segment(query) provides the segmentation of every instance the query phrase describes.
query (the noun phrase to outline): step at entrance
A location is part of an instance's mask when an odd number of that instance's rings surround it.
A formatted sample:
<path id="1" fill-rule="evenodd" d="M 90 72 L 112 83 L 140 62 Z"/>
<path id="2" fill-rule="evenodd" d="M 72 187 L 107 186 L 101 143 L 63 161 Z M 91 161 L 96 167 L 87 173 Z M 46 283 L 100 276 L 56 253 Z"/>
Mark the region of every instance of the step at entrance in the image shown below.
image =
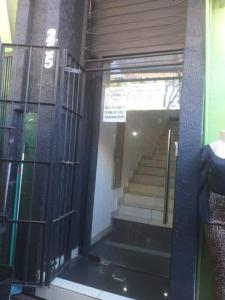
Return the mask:
<path id="1" fill-rule="evenodd" d="M 47 300 L 99 300 L 136 300 L 138 299 L 124 297 L 122 296 L 110 293 L 94 288 L 84 285 L 80 284 L 70 281 L 59 278 L 56 278 L 51 284 L 49 288 L 47 287 L 37 288 L 36 290 L 36 294 L 38 297 L 42 297 Z"/>

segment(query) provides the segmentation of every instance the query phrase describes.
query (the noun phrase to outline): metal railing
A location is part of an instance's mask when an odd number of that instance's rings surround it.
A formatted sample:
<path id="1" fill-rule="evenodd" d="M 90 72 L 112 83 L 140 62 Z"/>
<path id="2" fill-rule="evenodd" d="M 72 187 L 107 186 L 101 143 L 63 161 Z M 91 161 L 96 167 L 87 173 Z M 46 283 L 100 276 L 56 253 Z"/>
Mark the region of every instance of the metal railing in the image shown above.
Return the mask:
<path id="1" fill-rule="evenodd" d="M 168 222 L 169 203 L 170 197 L 170 190 L 171 164 L 172 153 L 173 137 L 173 133 L 172 129 L 169 129 L 168 133 L 167 146 L 166 169 L 165 180 L 164 204 L 163 219 L 163 224 L 167 224 Z"/>
<path id="2" fill-rule="evenodd" d="M 67 263 L 70 259 L 72 250 L 76 247 L 72 231 L 76 223 L 76 211 L 78 199 L 77 192 L 79 188 L 77 184 L 80 170 L 80 149 L 79 142 L 83 125 L 83 118 L 84 110 L 81 90 L 83 75 L 77 63 L 69 53 L 65 50 L 54 47 L 8 44 L 0 44 L 0 139 L 1 143 L 0 160 L 0 225 L 5 228 L 0 237 L 0 262 L 13 265 L 15 272 L 15 281 L 27 286 L 32 286 L 48 284 Z"/>

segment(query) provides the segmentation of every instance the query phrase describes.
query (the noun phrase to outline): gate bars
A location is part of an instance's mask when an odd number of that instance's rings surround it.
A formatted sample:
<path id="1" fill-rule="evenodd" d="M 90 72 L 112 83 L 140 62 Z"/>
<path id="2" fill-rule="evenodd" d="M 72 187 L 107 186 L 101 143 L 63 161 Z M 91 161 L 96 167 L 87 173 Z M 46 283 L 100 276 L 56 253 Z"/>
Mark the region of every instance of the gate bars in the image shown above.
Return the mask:
<path id="1" fill-rule="evenodd" d="M 11 264 L 15 269 L 15 281 L 27 286 L 48 285 L 56 275 L 71 259 L 71 252 L 76 247 L 72 232 L 74 228 L 76 219 L 77 185 L 80 166 L 79 158 L 80 152 L 78 142 L 82 127 L 83 109 L 83 100 L 81 96 L 80 87 L 84 78 L 83 74 L 77 63 L 69 53 L 56 47 L 35 46 L 11 44 L 2 44 L 0 50 L 0 210 L 0 263 Z"/>

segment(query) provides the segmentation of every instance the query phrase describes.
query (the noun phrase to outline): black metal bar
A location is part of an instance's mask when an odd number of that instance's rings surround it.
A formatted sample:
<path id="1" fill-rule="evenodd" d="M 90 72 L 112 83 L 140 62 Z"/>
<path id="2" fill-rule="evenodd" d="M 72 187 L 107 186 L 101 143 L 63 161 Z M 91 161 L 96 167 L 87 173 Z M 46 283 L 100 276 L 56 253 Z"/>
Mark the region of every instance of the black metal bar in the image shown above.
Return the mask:
<path id="1" fill-rule="evenodd" d="M 0 99 L 2 96 L 3 86 L 2 88 L 3 80 L 4 73 L 3 69 L 4 65 L 4 59 L 3 61 L 4 56 L 4 52 L 3 50 L 4 48 L 0 40 Z"/>
<path id="2" fill-rule="evenodd" d="M 42 285 L 44 281 L 44 277 L 45 263 L 45 255 L 46 245 L 45 243 L 47 231 L 46 228 L 47 230 L 47 222 L 45 222 L 44 232 L 43 233 L 42 248 L 41 262 L 40 265 L 40 281 L 41 285 Z"/>
<path id="3" fill-rule="evenodd" d="M 81 119 L 75 118 L 71 119 L 71 124 L 74 123 L 74 132 L 73 141 L 70 139 L 69 157 L 71 156 L 71 159 L 78 160 L 78 152 L 79 134 L 79 130 Z M 74 201 L 79 201 L 79 197 L 78 193 L 73 193 L 73 187 L 79 188 L 77 184 L 76 186 L 76 176 L 79 171 L 80 168 L 76 169 L 76 173 L 74 168 L 73 167 L 70 180 L 69 199 L 69 208 L 72 210 L 75 206 L 76 208 Z M 73 220 L 72 217 L 69 221 L 68 228 L 68 235 L 66 244 L 67 248 L 67 255 L 69 259 L 71 257 L 72 245 L 72 237 L 74 236 L 73 231 L 74 229 L 73 224 Z M 79 74 L 78 73 L 77 84 L 77 88 L 76 93 L 73 98 L 73 104 L 75 108 L 76 114 L 77 112 L 78 114 L 80 101 L 82 101 L 82 97 L 80 97 L 80 79 L 81 75 Z"/>
<path id="4" fill-rule="evenodd" d="M 21 100 L 5 99 L 0 99 L 0 102 L 7 103 L 12 103 L 12 102 L 16 104 L 25 104 L 36 105 L 40 105 L 38 104 L 45 106 L 55 106 L 55 103 L 47 102 L 42 102 L 38 103 L 37 101 L 25 101 Z"/>
<path id="5" fill-rule="evenodd" d="M 68 212 L 61 216 L 57 218 L 53 219 L 53 221 L 51 222 L 56 223 L 70 216 L 75 213 L 75 210 L 71 210 L 73 211 Z"/>
<path id="6" fill-rule="evenodd" d="M 13 159 L 2 158 L 1 157 L 0 162 L 2 161 L 3 162 L 11 162 L 16 163 L 33 164 L 34 162 L 33 160 L 29 160 Z M 37 161 L 34 163 L 39 164 L 43 164 L 50 165 L 51 163 L 51 161 Z"/>
<path id="7" fill-rule="evenodd" d="M 0 130 L 11 130 L 17 128 L 14 126 L 0 126 Z M 1 102 L 1 101 L 0 100 L 0 102 Z"/>
<path id="8" fill-rule="evenodd" d="M 63 105 L 62 108 L 75 115 L 79 117 L 79 118 L 83 118 L 83 115 L 77 112 L 72 110 L 73 109 L 67 108 L 67 107 Z"/>
<path id="9" fill-rule="evenodd" d="M 44 221 L 28 220 L 18 220 L 8 219 L 8 222 L 12 223 L 16 223 L 31 224 L 44 225 L 48 222 Z"/>
<path id="10" fill-rule="evenodd" d="M 37 117 L 36 133 L 35 142 L 34 154 L 33 171 L 31 189 L 30 203 L 29 212 L 29 219 L 31 219 L 32 215 L 33 206 L 35 178 L 36 166 L 37 147 L 38 145 L 38 130 L 39 126 L 40 110 L 41 104 L 40 106 L 40 101 L 42 93 L 43 70 L 44 68 L 44 49 L 42 49 L 42 59 L 41 66 L 40 83 L 38 100 Z M 24 271 L 25 277 L 25 281 L 27 281 L 27 273 L 29 261 L 30 253 L 30 249 L 31 231 L 31 227 L 29 223 L 28 228 L 25 251 L 25 266 Z"/>
<path id="11" fill-rule="evenodd" d="M 167 148 L 167 152 L 166 167 L 165 186 L 164 199 L 164 203 L 163 220 L 163 224 L 167 224 L 168 222 L 168 218 L 169 200 L 170 182 L 170 177 L 171 159 L 171 155 L 172 141 L 173 133 L 171 129 L 169 129 L 168 133 Z"/>
<path id="12" fill-rule="evenodd" d="M 54 216 L 54 204 L 53 199 L 56 199 L 57 194 L 58 176 L 58 154 L 59 148 L 58 141 L 58 137 L 61 126 L 61 105 L 62 107 L 61 98 L 61 94 L 58 98 L 59 89 L 58 91 L 58 81 L 62 79 L 61 75 L 59 71 L 61 60 L 61 51 L 59 50 L 56 57 L 55 75 L 54 82 L 54 94 L 53 96 L 55 105 L 54 116 L 52 124 L 51 135 L 51 167 L 49 184 L 48 195 L 48 199 L 46 205 L 46 217 L 48 221 L 47 224 L 47 231 L 45 243 L 46 243 L 46 271 L 45 284 L 49 285 L 51 280 L 53 252 L 54 233 L 52 223 Z M 64 64 L 60 67 L 64 69 Z M 54 261 L 55 264 L 55 258 Z"/>
<path id="13" fill-rule="evenodd" d="M 105 67 L 101 68 L 96 68 L 88 69 L 88 68 L 84 70 L 87 72 L 109 71 L 132 70 L 146 69 L 151 70 L 167 68 L 172 67 L 174 70 L 176 66 L 177 67 L 183 67 L 183 63 L 172 63 L 170 64 L 165 64 L 157 65 L 150 64 L 152 65 L 147 65 L 139 66 L 141 65 L 127 66 L 120 66 L 116 68 L 115 67 L 111 68 L 110 67 L 106 68 Z"/>
<path id="14" fill-rule="evenodd" d="M 69 107 L 70 89 L 71 84 L 70 83 L 71 73 L 65 73 L 65 69 L 64 72 L 64 78 L 66 78 L 66 81 L 62 81 L 61 84 L 62 83 L 60 87 L 64 92 L 66 100 L 66 105 L 64 125 L 64 129 L 62 141 L 63 143 L 62 152 L 62 156 L 63 160 L 67 160 L 67 153 L 66 148 L 67 150 L 70 146 L 67 141 L 68 137 L 68 133 L 70 133 L 71 129 L 69 126 L 69 114 L 68 109 Z M 69 173 L 69 166 L 71 165 L 63 163 L 65 164 L 62 164 L 61 173 L 61 179 L 60 192 L 59 190 L 60 196 L 59 200 L 60 202 L 60 214 L 65 215 L 67 206 L 68 196 L 66 192 L 67 190 L 67 185 Z M 63 223 L 58 225 L 59 226 L 58 249 L 57 254 L 60 258 L 63 254 L 64 256 L 64 261 L 65 259 L 65 253 L 63 253 L 63 242 L 65 237 L 64 235 L 68 234 L 66 230 L 65 221 L 65 220 L 62 216 Z M 64 65 L 71 65 L 72 61 L 71 60 L 71 56 L 67 54 L 69 53 L 65 50 L 64 61 L 65 59 Z M 57 267 L 61 268 L 61 260 L 59 260 L 59 266 Z M 73 102 L 72 105 L 73 107 Z"/>
<path id="15" fill-rule="evenodd" d="M 182 78 L 182 75 L 181 77 L 175 76 L 177 77 L 159 77 L 138 79 L 115 79 L 117 80 L 112 79 L 111 78 L 110 83 L 118 83 L 125 82 L 123 83 L 128 82 L 149 82 L 154 81 L 158 80 L 156 81 L 174 80 L 178 80 Z"/>
<path id="16" fill-rule="evenodd" d="M 85 116 L 84 118 L 80 120 L 79 132 L 78 137 L 78 141 L 79 147 L 77 153 L 77 158 L 81 163 L 78 169 L 77 175 L 73 184 L 71 193 L 72 197 L 75 193 L 77 199 L 76 203 L 77 204 L 73 203 L 73 207 L 75 206 L 78 212 L 77 215 L 77 226 L 74 226 L 72 229 L 75 234 L 73 235 L 71 234 L 69 242 L 71 251 L 76 247 L 79 247 L 79 251 L 81 252 L 81 241 L 80 237 L 82 233 L 79 227 L 79 222 L 80 218 L 84 215 L 83 210 L 84 205 L 83 202 L 84 197 L 81 197 L 83 188 L 83 180 L 84 176 L 85 164 L 86 160 L 85 160 L 86 132 L 86 125 L 85 102 L 86 75 L 86 73 L 82 73 L 80 77 L 80 82 L 79 84 L 80 88 L 80 92 L 78 96 L 80 98 L 80 102 L 78 108 L 77 108 L 80 113 Z"/>
<path id="17" fill-rule="evenodd" d="M 22 167 L 24 166 L 23 162 L 25 158 L 26 145 L 25 144 L 25 132 L 24 134 L 25 128 L 25 122 L 27 111 L 27 103 L 26 103 L 28 99 L 29 88 L 31 69 L 31 65 L 32 53 L 33 49 L 31 46 L 29 49 L 28 62 L 28 66 L 26 76 L 25 100 L 25 104 L 23 116 L 21 140 L 21 155 L 20 155 L 22 163 L 17 167 L 20 168 L 19 180 L 20 180 L 19 184 L 18 201 L 16 209 L 16 213 L 17 219 L 19 219 L 21 202 L 22 184 L 24 168 Z M 12 243 L 13 241 L 14 247 L 12 255 L 12 262 L 11 262 L 14 266 L 15 262 L 15 254 L 17 247 L 17 243 L 18 227 L 16 222 L 13 239 L 11 242 Z M 26 278 L 26 274 L 24 274 L 24 278 Z M 25 271 L 26 269 L 26 264 L 25 266 Z M 15 202 L 16 204 L 16 200 L 15 198 Z"/>
<path id="18" fill-rule="evenodd" d="M 184 49 L 178 49 L 176 50 L 158 51 L 146 53 L 140 54 L 133 54 L 121 56 L 105 57 L 104 57 L 100 59 L 90 59 L 85 60 L 85 63 L 89 63 L 104 62 L 108 62 L 116 60 L 120 60 L 131 59 L 139 58 L 152 57 L 156 56 L 158 57 L 168 55 L 177 55 L 182 54 L 184 53 Z"/>
<path id="19" fill-rule="evenodd" d="M 61 161 L 60 164 L 71 165 L 78 165 L 81 163 L 77 161 Z"/>
<path id="20" fill-rule="evenodd" d="M 40 45 L 26 44 L 22 44 L 10 43 L 12 44 L 8 43 L 2 43 L 2 46 L 6 48 L 13 48 L 17 47 L 26 48 L 37 48 L 49 50 L 53 49 L 55 50 L 59 50 L 59 47 L 53 46 L 46 46 Z"/>

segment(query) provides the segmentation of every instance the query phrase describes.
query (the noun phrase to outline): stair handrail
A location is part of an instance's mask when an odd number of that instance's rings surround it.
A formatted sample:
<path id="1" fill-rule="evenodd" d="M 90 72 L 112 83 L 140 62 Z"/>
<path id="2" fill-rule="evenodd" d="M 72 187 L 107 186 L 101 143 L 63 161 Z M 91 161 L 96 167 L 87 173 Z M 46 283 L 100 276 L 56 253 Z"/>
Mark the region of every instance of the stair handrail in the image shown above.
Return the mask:
<path id="1" fill-rule="evenodd" d="M 168 133 L 167 146 L 167 150 L 166 167 L 165 182 L 164 201 L 163 221 L 163 224 L 167 224 L 168 223 L 168 219 L 169 201 L 169 196 L 170 178 L 171 159 L 172 147 L 173 133 L 172 129 L 169 129 Z"/>

